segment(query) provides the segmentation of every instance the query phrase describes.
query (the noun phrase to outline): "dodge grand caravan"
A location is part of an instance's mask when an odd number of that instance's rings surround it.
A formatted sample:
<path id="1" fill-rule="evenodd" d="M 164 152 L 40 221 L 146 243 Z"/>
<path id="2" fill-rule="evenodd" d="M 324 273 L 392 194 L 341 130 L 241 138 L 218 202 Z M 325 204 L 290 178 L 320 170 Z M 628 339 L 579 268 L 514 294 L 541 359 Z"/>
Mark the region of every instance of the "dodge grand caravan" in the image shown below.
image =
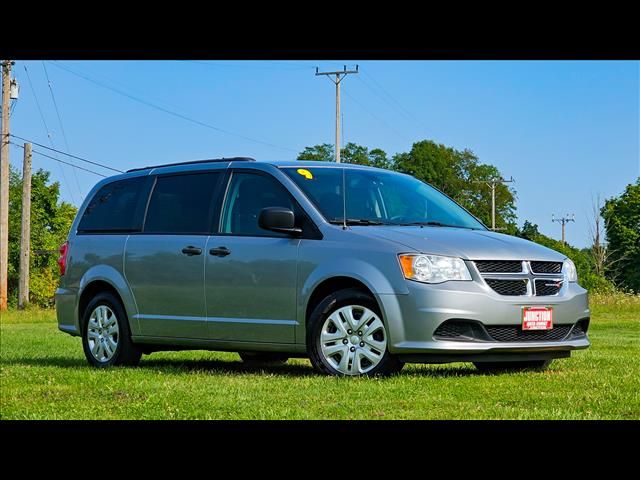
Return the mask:
<path id="1" fill-rule="evenodd" d="M 292 357 L 308 357 L 318 371 L 333 375 L 384 375 L 399 371 L 406 362 L 473 362 L 479 370 L 545 368 L 553 358 L 569 357 L 572 350 L 588 347 L 589 308 L 586 291 L 578 285 L 574 263 L 559 253 L 529 241 L 488 230 L 479 220 L 438 190 L 410 176 L 369 167 L 321 162 L 257 162 L 247 157 L 189 162 L 138 169 L 98 182 L 81 206 L 60 255 L 61 283 L 55 297 L 60 331 L 81 337 L 86 358 L 93 366 L 136 365 L 142 355 L 161 350 L 196 349 L 234 351 L 246 362 L 283 362 Z"/>

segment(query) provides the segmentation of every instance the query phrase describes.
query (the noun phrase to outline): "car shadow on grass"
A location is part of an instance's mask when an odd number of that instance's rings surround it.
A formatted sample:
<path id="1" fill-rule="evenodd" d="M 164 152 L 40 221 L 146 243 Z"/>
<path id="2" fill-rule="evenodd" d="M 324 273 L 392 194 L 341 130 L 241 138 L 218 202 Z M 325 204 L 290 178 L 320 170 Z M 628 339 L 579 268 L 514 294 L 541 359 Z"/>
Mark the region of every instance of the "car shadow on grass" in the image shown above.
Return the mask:
<path id="1" fill-rule="evenodd" d="M 176 359 L 151 359 L 143 359 L 137 368 L 157 371 L 157 369 L 174 373 L 179 371 L 208 373 L 213 374 L 267 374 L 302 377 L 319 376 L 320 374 L 313 369 L 310 365 L 303 365 L 290 363 L 286 363 L 281 365 L 248 365 L 241 361 L 209 359 L 178 360 Z"/>
<path id="2" fill-rule="evenodd" d="M 202 359 L 181 359 L 144 357 L 138 367 L 115 367 L 124 369 L 170 373 L 206 373 L 214 375 L 221 375 L 234 374 L 243 375 L 250 374 L 279 375 L 293 377 L 322 377 L 323 375 L 315 371 L 310 365 L 290 362 L 280 365 L 248 365 L 239 360 Z M 479 371 L 469 364 L 462 366 L 433 366 L 423 365 L 406 367 L 400 372 L 399 377 L 418 377 L 445 378 L 495 375 L 493 374 Z M 98 370 L 89 365 L 85 359 L 75 357 L 51 356 L 49 357 L 21 357 L 3 360 L 1 365 L 10 366 L 51 367 L 94 370 Z"/>
<path id="3" fill-rule="evenodd" d="M 118 368 L 142 371 L 148 370 L 156 372 L 161 371 L 165 373 L 192 372 L 198 372 L 214 374 L 254 374 L 258 373 L 291 376 L 320 376 L 310 365 L 304 365 L 288 363 L 281 365 L 248 365 L 239 360 L 195 359 L 163 359 L 143 358 L 138 367 L 113 367 Z M 1 366 L 10 366 L 49 367 L 99 370 L 94 367 L 90 366 L 85 359 L 80 358 L 57 356 L 49 357 L 20 357 L 2 360 Z"/>

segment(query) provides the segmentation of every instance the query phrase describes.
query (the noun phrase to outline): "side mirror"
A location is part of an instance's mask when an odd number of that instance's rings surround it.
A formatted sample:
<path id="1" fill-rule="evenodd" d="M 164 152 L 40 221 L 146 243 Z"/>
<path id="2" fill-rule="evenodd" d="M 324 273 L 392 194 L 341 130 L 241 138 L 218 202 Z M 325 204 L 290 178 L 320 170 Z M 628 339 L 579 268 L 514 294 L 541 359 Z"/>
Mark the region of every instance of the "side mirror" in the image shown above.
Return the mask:
<path id="1" fill-rule="evenodd" d="M 300 235 L 302 233 L 302 229 L 295 227 L 295 216 L 292 210 L 281 207 L 268 207 L 261 210 L 258 219 L 258 224 L 260 228 L 277 232 L 284 233 L 294 236 Z"/>

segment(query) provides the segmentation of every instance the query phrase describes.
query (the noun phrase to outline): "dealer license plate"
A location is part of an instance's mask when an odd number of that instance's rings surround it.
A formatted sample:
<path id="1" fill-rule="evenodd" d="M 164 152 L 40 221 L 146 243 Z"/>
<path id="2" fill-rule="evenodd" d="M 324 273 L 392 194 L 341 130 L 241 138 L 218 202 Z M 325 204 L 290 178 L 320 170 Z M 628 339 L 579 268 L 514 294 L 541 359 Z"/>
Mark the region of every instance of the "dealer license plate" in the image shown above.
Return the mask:
<path id="1" fill-rule="evenodd" d="M 552 307 L 539 307 L 523 307 L 522 312 L 522 330 L 549 330 L 553 328 L 553 311 Z"/>

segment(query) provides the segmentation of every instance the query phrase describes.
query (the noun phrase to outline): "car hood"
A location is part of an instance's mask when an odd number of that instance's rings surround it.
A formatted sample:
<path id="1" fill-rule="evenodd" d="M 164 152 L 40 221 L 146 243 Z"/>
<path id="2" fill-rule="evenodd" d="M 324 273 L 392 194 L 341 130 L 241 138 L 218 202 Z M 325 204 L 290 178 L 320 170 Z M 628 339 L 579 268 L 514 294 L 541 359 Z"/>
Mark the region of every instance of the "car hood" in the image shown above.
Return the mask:
<path id="1" fill-rule="evenodd" d="M 530 241 L 520 238 L 487 230 L 475 230 L 449 227 L 377 226 L 352 227 L 359 233 L 373 236 L 391 241 L 422 253 L 459 257 L 469 260 L 522 260 L 563 261 L 566 257 L 558 252 Z"/>

